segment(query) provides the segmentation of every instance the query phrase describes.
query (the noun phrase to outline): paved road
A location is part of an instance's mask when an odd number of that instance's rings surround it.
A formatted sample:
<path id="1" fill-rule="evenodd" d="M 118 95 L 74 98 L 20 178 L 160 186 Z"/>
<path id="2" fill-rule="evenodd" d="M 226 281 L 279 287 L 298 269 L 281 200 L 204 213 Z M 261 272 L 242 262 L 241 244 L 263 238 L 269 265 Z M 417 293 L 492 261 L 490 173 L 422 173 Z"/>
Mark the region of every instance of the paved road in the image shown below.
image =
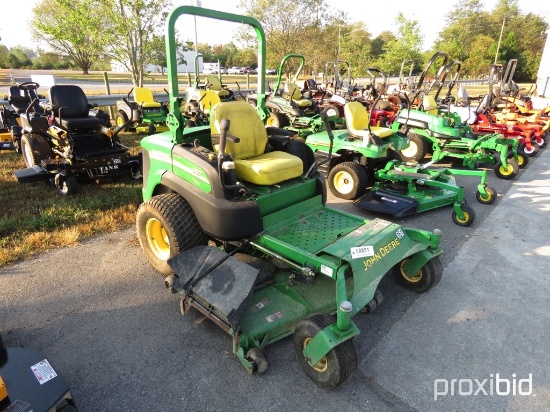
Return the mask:
<path id="1" fill-rule="evenodd" d="M 162 278 L 151 269 L 138 246 L 133 227 L 119 232 L 86 240 L 73 247 L 61 248 L 0 270 L 0 332 L 8 346 L 30 347 L 44 351 L 57 370 L 70 384 L 82 411 L 188 410 L 193 411 L 224 410 L 337 410 L 364 410 L 379 411 L 424 409 L 417 406 L 418 401 L 429 402 L 431 393 L 401 393 L 417 382 L 426 383 L 440 363 L 436 357 L 414 366 L 400 367 L 409 354 L 407 340 L 395 340 L 394 331 L 403 327 L 403 320 L 419 307 L 428 315 L 436 314 L 446 306 L 446 296 L 434 299 L 436 289 L 448 287 L 449 281 L 443 281 L 434 291 L 420 295 L 398 288 L 390 277 L 384 279 L 380 288 L 386 299 L 373 314 L 357 316 L 356 321 L 362 333 L 355 340 L 361 367 L 350 383 L 336 391 L 326 391 L 318 388 L 305 376 L 297 362 L 290 338 L 270 346 L 266 352 L 270 366 L 264 375 L 248 375 L 232 354 L 230 338 L 217 327 L 193 311 L 184 317 L 179 314 L 177 298 L 164 290 Z M 428 229 L 441 228 L 444 234 L 444 276 L 453 277 L 448 268 L 470 258 L 461 251 L 484 230 L 485 218 L 506 206 L 506 194 L 512 185 L 519 185 L 537 163 L 533 162 L 522 174 L 516 183 L 497 179 L 491 174 L 491 184 L 500 193 L 497 203 L 488 207 L 474 201 L 475 181 L 470 178 L 461 179 L 479 217 L 473 227 L 463 228 L 452 224 L 449 207 L 400 220 L 406 226 Z M 445 350 L 446 346 L 434 335 L 432 347 L 428 341 L 424 350 L 416 348 L 409 356 Z M 514 210 L 505 226 L 525 229 L 521 211 Z M 337 201 L 331 197 L 328 202 L 335 207 L 356 212 L 372 218 L 370 214 L 357 210 L 347 202 Z M 507 240 L 503 239 L 486 249 L 486 254 Z M 472 275 L 483 276 L 483 272 L 467 266 Z M 389 339 L 388 350 L 382 350 Z M 550 153 L 541 152 L 547 158 Z"/>

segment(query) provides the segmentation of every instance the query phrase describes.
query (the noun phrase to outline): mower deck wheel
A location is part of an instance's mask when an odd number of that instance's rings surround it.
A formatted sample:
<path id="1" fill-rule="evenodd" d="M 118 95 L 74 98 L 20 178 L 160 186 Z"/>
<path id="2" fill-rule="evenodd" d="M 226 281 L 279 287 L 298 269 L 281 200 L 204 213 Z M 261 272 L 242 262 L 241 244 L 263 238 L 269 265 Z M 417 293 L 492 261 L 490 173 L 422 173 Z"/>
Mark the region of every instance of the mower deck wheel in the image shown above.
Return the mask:
<path id="1" fill-rule="evenodd" d="M 523 151 L 518 149 L 517 152 L 518 159 L 516 161 L 519 168 L 522 169 L 526 167 L 528 165 L 529 161 L 529 156 Z M 511 150 L 507 155 L 509 159 L 515 158 L 514 157 L 513 153 Z"/>
<path id="2" fill-rule="evenodd" d="M 330 315 L 322 313 L 316 313 L 300 321 L 295 330 L 293 338 L 294 346 L 299 362 L 307 376 L 311 379 L 319 386 L 326 389 L 333 389 L 347 382 L 353 375 L 357 367 L 357 357 L 355 347 L 351 339 L 346 340 L 332 349 L 318 362 L 314 366 L 310 366 L 307 360 L 303 355 L 303 351 L 315 336 L 325 328 L 335 323 L 334 317 Z"/>
<path id="3" fill-rule="evenodd" d="M 498 160 L 494 167 L 494 171 L 497 177 L 506 180 L 510 180 L 514 178 L 519 172 L 519 167 L 515 159 L 509 158 L 507 160 L 507 164 L 503 166 L 502 161 Z"/>
<path id="4" fill-rule="evenodd" d="M 464 205 L 463 204 L 461 208 L 464 216 L 462 219 L 458 216 L 454 210 L 453 209 L 452 215 L 452 219 L 454 223 L 460 226 L 466 227 L 471 225 L 474 221 L 476 216 L 474 210 L 468 206 Z"/>
<path id="5" fill-rule="evenodd" d="M 246 359 L 250 361 L 254 364 L 254 372 L 261 374 L 267 370 L 268 364 L 267 360 L 263 352 L 259 349 L 255 348 L 252 348 L 247 351 L 246 355 Z"/>
<path id="6" fill-rule="evenodd" d="M 366 170 L 359 164 L 352 162 L 345 162 L 338 164 L 331 169 L 328 176 L 328 186 L 333 195 L 342 199 L 351 200 L 355 199 L 361 195 L 364 194 L 367 188 L 368 178 Z"/>
<path id="7" fill-rule="evenodd" d="M 494 203 L 496 199 L 497 195 L 496 190 L 490 187 L 485 187 L 486 195 L 482 195 L 479 191 L 477 192 L 476 193 L 476 198 L 479 203 L 486 204 L 486 205 Z"/>
<path id="8" fill-rule="evenodd" d="M 176 194 L 162 194 L 151 198 L 139 206 L 136 216 L 137 235 L 141 246 L 151 266 L 164 276 L 173 274 L 172 268 L 168 265 L 167 261 L 181 252 L 196 246 L 207 244 L 207 239 L 191 207 L 184 198 Z"/>
<path id="9" fill-rule="evenodd" d="M 522 143 L 518 148 L 518 152 L 520 151 L 524 152 L 527 156 L 532 157 L 533 157 L 537 155 L 540 149 L 539 144 L 535 142 L 531 142 L 531 149 L 527 148 L 526 144 Z"/>
<path id="10" fill-rule="evenodd" d="M 436 256 L 427 262 L 414 276 L 410 278 L 406 276 L 403 270 L 403 265 L 409 261 L 408 257 L 400 262 L 391 269 L 394 276 L 398 284 L 405 288 L 418 293 L 422 293 L 427 291 L 438 284 L 442 277 L 442 265 L 438 256 Z"/>

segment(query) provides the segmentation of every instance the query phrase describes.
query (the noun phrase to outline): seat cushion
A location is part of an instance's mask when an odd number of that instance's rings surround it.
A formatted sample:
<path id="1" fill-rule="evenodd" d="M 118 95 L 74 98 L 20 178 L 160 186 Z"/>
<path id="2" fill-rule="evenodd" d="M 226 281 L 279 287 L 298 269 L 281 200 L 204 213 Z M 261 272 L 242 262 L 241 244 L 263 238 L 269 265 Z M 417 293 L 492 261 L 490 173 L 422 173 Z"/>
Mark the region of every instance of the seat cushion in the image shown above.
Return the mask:
<path id="1" fill-rule="evenodd" d="M 259 185 L 272 185 L 290 179 L 301 176 L 303 169 L 303 164 L 300 158 L 285 152 L 276 151 L 267 153 L 247 159 L 241 159 L 235 160 L 235 167 L 237 175 L 244 180 Z"/>

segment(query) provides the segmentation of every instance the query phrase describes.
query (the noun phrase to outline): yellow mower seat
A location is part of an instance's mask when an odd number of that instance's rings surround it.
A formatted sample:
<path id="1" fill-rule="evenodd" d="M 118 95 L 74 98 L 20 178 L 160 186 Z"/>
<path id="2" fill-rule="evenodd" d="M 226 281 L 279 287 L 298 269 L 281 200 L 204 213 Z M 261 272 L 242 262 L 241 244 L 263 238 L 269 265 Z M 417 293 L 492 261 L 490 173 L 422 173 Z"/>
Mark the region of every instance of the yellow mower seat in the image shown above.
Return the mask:
<path id="1" fill-rule="evenodd" d="M 302 98 L 302 94 L 299 86 L 293 83 L 286 82 L 284 86 L 284 90 L 283 94 L 289 97 L 293 102 L 297 104 L 298 107 L 302 108 L 312 106 L 313 102 L 311 100 Z"/>
<path id="2" fill-rule="evenodd" d="M 438 106 L 433 96 L 427 95 L 423 97 L 423 108 L 425 112 L 434 115 L 438 115 L 439 111 L 438 110 Z"/>
<path id="3" fill-rule="evenodd" d="M 213 135 L 220 134 L 220 124 L 222 119 L 227 119 L 231 122 L 228 134 L 241 140 L 237 143 L 232 142 L 228 139 L 226 144 L 225 153 L 231 155 L 235 164 L 235 169 L 238 177 L 245 181 L 259 185 L 273 185 L 302 175 L 303 169 L 302 160 L 296 156 L 281 151 L 265 152 L 268 139 L 267 130 L 253 106 L 243 101 L 219 102 L 212 110 L 210 118 L 211 131 Z"/>
<path id="4" fill-rule="evenodd" d="M 205 113 L 210 113 L 215 105 L 221 102 L 220 96 L 215 91 L 209 90 L 201 90 L 200 93 L 200 102 L 199 102 L 201 110 Z"/>
<path id="5" fill-rule="evenodd" d="M 230 92 L 222 87 L 222 85 L 218 77 L 214 76 L 206 76 L 206 82 L 208 89 L 216 92 L 220 98 L 225 98 L 230 96 Z"/>
<path id="6" fill-rule="evenodd" d="M 359 102 L 347 102 L 344 107 L 344 111 L 347 129 L 352 136 L 357 137 L 369 138 L 369 115 L 364 105 Z M 375 135 L 380 138 L 384 138 L 392 135 L 393 133 L 391 129 L 383 127 L 371 126 L 370 129 L 370 133 Z"/>
<path id="7" fill-rule="evenodd" d="M 154 100 L 153 94 L 150 89 L 145 88 L 141 87 L 135 87 L 134 90 L 134 99 L 136 103 L 145 108 L 159 108 L 163 105 L 161 103 Z"/>

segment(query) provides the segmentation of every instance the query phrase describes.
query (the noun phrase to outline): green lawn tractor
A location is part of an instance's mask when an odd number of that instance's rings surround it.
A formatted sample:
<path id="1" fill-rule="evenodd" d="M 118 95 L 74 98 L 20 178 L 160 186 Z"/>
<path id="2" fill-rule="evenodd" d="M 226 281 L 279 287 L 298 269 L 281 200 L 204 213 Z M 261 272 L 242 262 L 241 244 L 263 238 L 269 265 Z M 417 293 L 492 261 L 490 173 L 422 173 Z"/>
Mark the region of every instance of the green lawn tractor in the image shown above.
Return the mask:
<path id="1" fill-rule="evenodd" d="M 227 87 L 227 85 L 222 83 L 221 73 L 206 75 L 204 83 L 201 85 L 199 74 L 199 59 L 204 56 L 200 53 L 195 56 L 195 76 L 194 85 L 186 89 L 185 93 L 186 97 L 183 106 L 183 113 L 186 118 L 186 123 L 187 127 L 204 126 L 209 124 L 209 117 L 211 109 L 218 103 L 222 101 L 234 101 L 237 99 L 235 93 Z M 220 61 L 218 60 L 218 69 L 220 66 Z"/>
<path id="2" fill-rule="evenodd" d="M 368 112 L 364 105 L 358 101 L 346 103 L 344 107 L 346 126 L 346 130 L 326 130 L 310 135 L 306 139 L 306 144 L 313 150 L 316 160 L 320 163 L 319 171 L 326 176 L 330 191 L 336 196 L 343 199 L 352 200 L 362 196 L 373 182 L 374 171 L 384 167 L 388 161 L 394 159 L 409 160 L 406 155 L 408 149 L 409 141 L 406 136 L 398 132 L 393 132 L 390 128 L 371 126 L 371 119 L 372 111 Z M 380 96 L 375 102 L 379 102 Z"/>
<path id="3" fill-rule="evenodd" d="M 472 176 L 481 178 L 477 188 L 476 199 L 483 204 L 492 204 L 496 199 L 496 191 L 486 185 L 487 175 L 486 170 L 467 170 L 444 168 L 429 168 L 434 161 L 421 165 L 416 162 L 401 162 L 397 160 L 391 160 L 385 167 L 375 171 L 375 182 L 365 195 L 353 202 L 359 208 L 382 213 L 388 213 L 397 218 L 446 206 L 453 205 L 452 218 L 454 223 L 460 226 L 469 226 L 475 221 L 475 211 L 467 205 L 464 195 L 464 188 L 456 183 L 455 176 Z"/>
<path id="4" fill-rule="evenodd" d="M 151 90 L 144 87 L 135 87 L 128 93 L 127 98 L 117 101 L 117 113 L 115 117 L 115 122 L 117 127 L 123 127 L 123 131 L 133 131 L 140 133 L 155 134 L 153 133 L 169 130 L 166 124 L 167 108 L 166 104 L 155 100 Z M 129 99 L 133 91 L 133 101 Z"/>
<path id="5" fill-rule="evenodd" d="M 482 135 L 474 134 L 470 126 L 463 123 L 459 115 L 449 110 L 440 110 L 433 96 L 428 94 L 432 86 L 437 83 L 447 66 L 447 55 L 439 51 L 433 55 L 421 75 L 417 88 L 410 98 L 404 93 L 399 94 L 406 102 L 406 107 L 400 110 L 392 124 L 392 130 L 406 133 L 411 141 L 411 146 L 416 148 L 416 152 L 411 159 L 419 161 L 425 157 L 431 146 L 432 158 L 436 163 L 446 157 L 460 159 L 463 165 L 473 169 L 484 163 L 493 165 L 496 176 L 503 179 L 511 179 L 519 173 L 518 158 L 518 141 L 509 139 L 498 133 Z M 442 65 L 426 91 L 421 88 L 421 83 L 436 60 L 442 56 L 444 57 Z M 411 108 L 412 101 L 416 108 Z"/>
<path id="6" fill-rule="evenodd" d="M 363 310 L 374 308 L 381 298 L 377 288 L 383 276 L 389 272 L 404 286 L 417 292 L 425 292 L 437 284 L 442 276 L 440 233 L 405 228 L 381 219 L 369 220 L 325 206 L 326 192 L 311 151 L 300 139 L 291 139 L 283 129 L 265 126 L 256 109 L 265 111 L 265 67 L 266 45 L 263 28 L 255 18 L 190 6 L 179 6 L 168 15 L 166 34 L 170 106 L 168 121 L 170 131 L 142 138 L 144 180 L 143 199 L 136 216 L 137 234 L 142 250 L 152 266 L 165 277 L 166 288 L 180 296 L 180 308 L 185 314 L 192 306 L 230 335 L 234 354 L 249 372 L 264 372 L 268 366 L 264 349 L 273 342 L 292 336 L 299 363 L 310 378 L 323 388 L 335 388 L 350 380 L 356 369 L 358 360 L 352 338 L 360 333 L 352 318 Z M 185 128 L 185 118 L 179 109 L 183 100 L 178 89 L 175 24 L 182 14 L 246 24 L 254 28 L 258 38 L 258 108 L 246 102 L 221 102 L 212 109 L 209 126 Z"/>
<path id="7" fill-rule="evenodd" d="M 316 103 L 314 99 L 305 97 L 297 81 L 305 62 L 304 56 L 299 54 L 288 54 L 282 60 L 278 70 L 277 81 L 272 94 L 267 100 L 265 104 L 270 113 L 269 118 L 265 120 L 267 125 L 286 129 L 292 131 L 302 138 L 307 138 L 310 134 L 318 132 L 324 129 L 324 124 L 321 118 L 321 111 L 326 110 L 329 115 L 329 121 L 333 126 L 333 128 L 342 128 L 345 124 L 344 120 L 340 115 L 340 111 L 336 104 L 328 104 L 321 106 Z M 283 82 L 282 79 L 285 69 L 288 69 L 290 59 L 298 60 L 298 65 L 296 71 L 289 81 Z M 280 92 L 281 84 L 283 90 Z"/>

